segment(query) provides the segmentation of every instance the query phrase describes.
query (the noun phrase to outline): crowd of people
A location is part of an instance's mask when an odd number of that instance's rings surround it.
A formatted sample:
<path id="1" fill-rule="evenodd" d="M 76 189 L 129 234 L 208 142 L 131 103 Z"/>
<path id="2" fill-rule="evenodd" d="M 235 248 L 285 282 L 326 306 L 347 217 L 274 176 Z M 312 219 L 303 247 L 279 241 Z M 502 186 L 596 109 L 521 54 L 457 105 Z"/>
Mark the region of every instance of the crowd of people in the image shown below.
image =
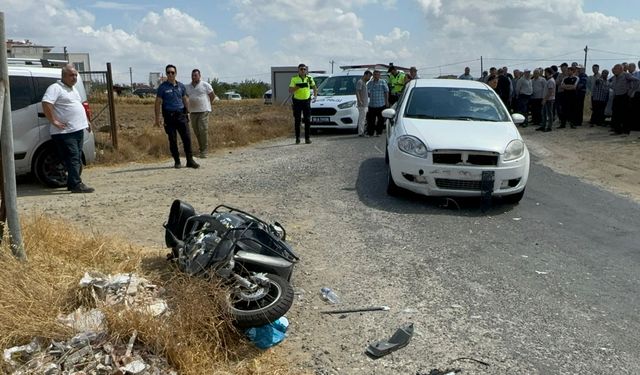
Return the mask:
<path id="1" fill-rule="evenodd" d="M 615 64 L 610 72 L 606 69 L 601 71 L 598 64 L 592 65 L 592 75 L 587 75 L 584 67 L 575 62 L 570 65 L 566 63 L 545 68 L 517 70 L 510 74 L 507 67 L 497 69 L 493 67 L 478 79 L 493 88 L 509 110 L 525 115 L 525 121 L 521 126 L 525 127 L 529 125 L 529 113 L 531 117 L 530 124 L 538 126 L 537 130 L 549 132 L 556 123 L 558 128 L 574 128 L 583 125 L 585 98 L 590 97 L 591 111 L 589 122 L 591 126 L 611 126 L 612 135 L 628 135 L 632 130 L 640 132 L 640 72 L 636 63 L 625 63 Z M 605 114 L 608 102 L 612 102 L 610 124 L 605 124 Z M 474 79 L 470 74 L 468 66 L 458 79 Z"/>

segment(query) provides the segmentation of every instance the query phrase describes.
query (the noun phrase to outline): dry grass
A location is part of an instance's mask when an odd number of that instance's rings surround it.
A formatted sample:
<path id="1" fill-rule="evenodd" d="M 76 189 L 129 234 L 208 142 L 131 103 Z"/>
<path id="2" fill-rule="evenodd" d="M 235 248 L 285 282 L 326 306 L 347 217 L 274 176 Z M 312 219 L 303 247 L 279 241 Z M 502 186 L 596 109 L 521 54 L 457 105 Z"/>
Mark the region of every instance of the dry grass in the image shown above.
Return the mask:
<path id="1" fill-rule="evenodd" d="M 50 339 L 63 339 L 72 336 L 71 330 L 55 320 L 59 314 L 67 314 L 79 306 L 91 306 L 90 300 L 78 287 L 78 283 L 85 271 L 94 270 L 105 273 L 134 272 L 163 286 L 167 292 L 165 296 L 172 312 L 168 317 L 154 318 L 129 311 L 125 313 L 115 309 L 106 312 L 111 341 L 126 341 L 135 328 L 139 333 L 138 339 L 149 346 L 154 353 L 165 356 L 173 367 L 183 374 L 291 374 L 283 359 L 277 355 L 279 348 L 265 352 L 259 351 L 241 337 L 228 322 L 221 307 L 222 293 L 219 286 L 201 279 L 187 278 L 173 270 L 163 257 L 150 255 L 141 248 L 130 245 L 121 240 L 84 233 L 64 222 L 41 216 L 25 219 L 23 233 L 28 262 L 20 262 L 12 257 L 6 237 L 0 249 L 0 348 L 25 344 L 35 337 Z"/>
<path id="2" fill-rule="evenodd" d="M 113 149 L 105 120 L 106 111 L 93 122 L 96 133 L 99 164 L 115 164 L 133 161 L 140 162 L 156 161 L 170 157 L 167 136 L 162 128 L 154 127 L 154 98 L 123 97 L 116 100 L 116 115 L 118 127 L 118 150 Z M 293 128 L 293 121 L 290 107 L 264 105 L 262 100 L 249 99 L 238 101 L 219 101 L 214 104 L 213 112 L 209 115 L 209 153 L 223 148 L 244 146 L 261 141 L 291 135 Z M 96 102 L 91 104 L 94 113 L 99 112 L 106 104 Z M 198 151 L 197 142 L 192 135 L 192 142 L 194 153 Z"/>

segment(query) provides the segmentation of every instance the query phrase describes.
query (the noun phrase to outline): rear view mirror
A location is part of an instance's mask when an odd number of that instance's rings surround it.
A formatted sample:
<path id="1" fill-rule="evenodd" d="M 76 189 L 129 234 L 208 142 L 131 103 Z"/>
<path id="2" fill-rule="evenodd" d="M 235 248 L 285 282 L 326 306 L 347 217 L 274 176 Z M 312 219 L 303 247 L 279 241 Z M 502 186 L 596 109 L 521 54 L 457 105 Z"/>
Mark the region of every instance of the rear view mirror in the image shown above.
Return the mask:
<path id="1" fill-rule="evenodd" d="M 512 115 L 512 119 L 515 124 L 521 124 L 525 121 L 525 117 L 521 114 L 517 113 L 513 113 Z"/>
<path id="2" fill-rule="evenodd" d="M 382 111 L 382 116 L 385 118 L 391 119 L 395 117 L 396 113 L 395 109 L 389 108 L 386 109 Z"/>

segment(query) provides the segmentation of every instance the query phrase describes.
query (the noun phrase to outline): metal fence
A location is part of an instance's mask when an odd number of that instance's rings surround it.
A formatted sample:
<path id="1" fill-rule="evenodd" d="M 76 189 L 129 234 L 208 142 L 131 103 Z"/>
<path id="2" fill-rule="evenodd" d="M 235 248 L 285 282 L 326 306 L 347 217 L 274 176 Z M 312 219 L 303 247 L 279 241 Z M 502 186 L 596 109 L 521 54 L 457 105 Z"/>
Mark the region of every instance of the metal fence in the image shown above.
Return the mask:
<path id="1" fill-rule="evenodd" d="M 99 149 L 110 147 L 117 149 L 117 126 L 115 116 L 115 105 L 113 97 L 113 88 L 110 63 L 107 63 L 107 71 L 91 71 L 79 72 L 85 87 L 88 96 L 92 114 L 91 118 L 92 128 L 95 132 L 96 142 Z"/>

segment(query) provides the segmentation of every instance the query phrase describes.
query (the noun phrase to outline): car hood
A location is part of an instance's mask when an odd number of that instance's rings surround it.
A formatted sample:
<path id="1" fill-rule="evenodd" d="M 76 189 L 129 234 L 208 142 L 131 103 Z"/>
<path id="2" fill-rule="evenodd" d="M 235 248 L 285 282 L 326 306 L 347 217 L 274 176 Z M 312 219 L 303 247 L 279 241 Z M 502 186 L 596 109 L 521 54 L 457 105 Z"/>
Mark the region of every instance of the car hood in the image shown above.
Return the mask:
<path id="1" fill-rule="evenodd" d="M 318 96 L 316 100 L 311 102 L 311 107 L 334 107 L 342 103 L 351 101 L 355 101 L 356 99 L 355 95 L 343 95 L 341 96 Z"/>
<path id="2" fill-rule="evenodd" d="M 522 139 L 515 125 L 511 122 L 462 121 L 454 120 L 435 120 L 413 119 L 403 119 L 403 126 L 406 134 L 416 136 L 425 142 L 430 151 L 448 149 L 485 151 L 503 153 L 509 142 L 515 139 Z"/>

